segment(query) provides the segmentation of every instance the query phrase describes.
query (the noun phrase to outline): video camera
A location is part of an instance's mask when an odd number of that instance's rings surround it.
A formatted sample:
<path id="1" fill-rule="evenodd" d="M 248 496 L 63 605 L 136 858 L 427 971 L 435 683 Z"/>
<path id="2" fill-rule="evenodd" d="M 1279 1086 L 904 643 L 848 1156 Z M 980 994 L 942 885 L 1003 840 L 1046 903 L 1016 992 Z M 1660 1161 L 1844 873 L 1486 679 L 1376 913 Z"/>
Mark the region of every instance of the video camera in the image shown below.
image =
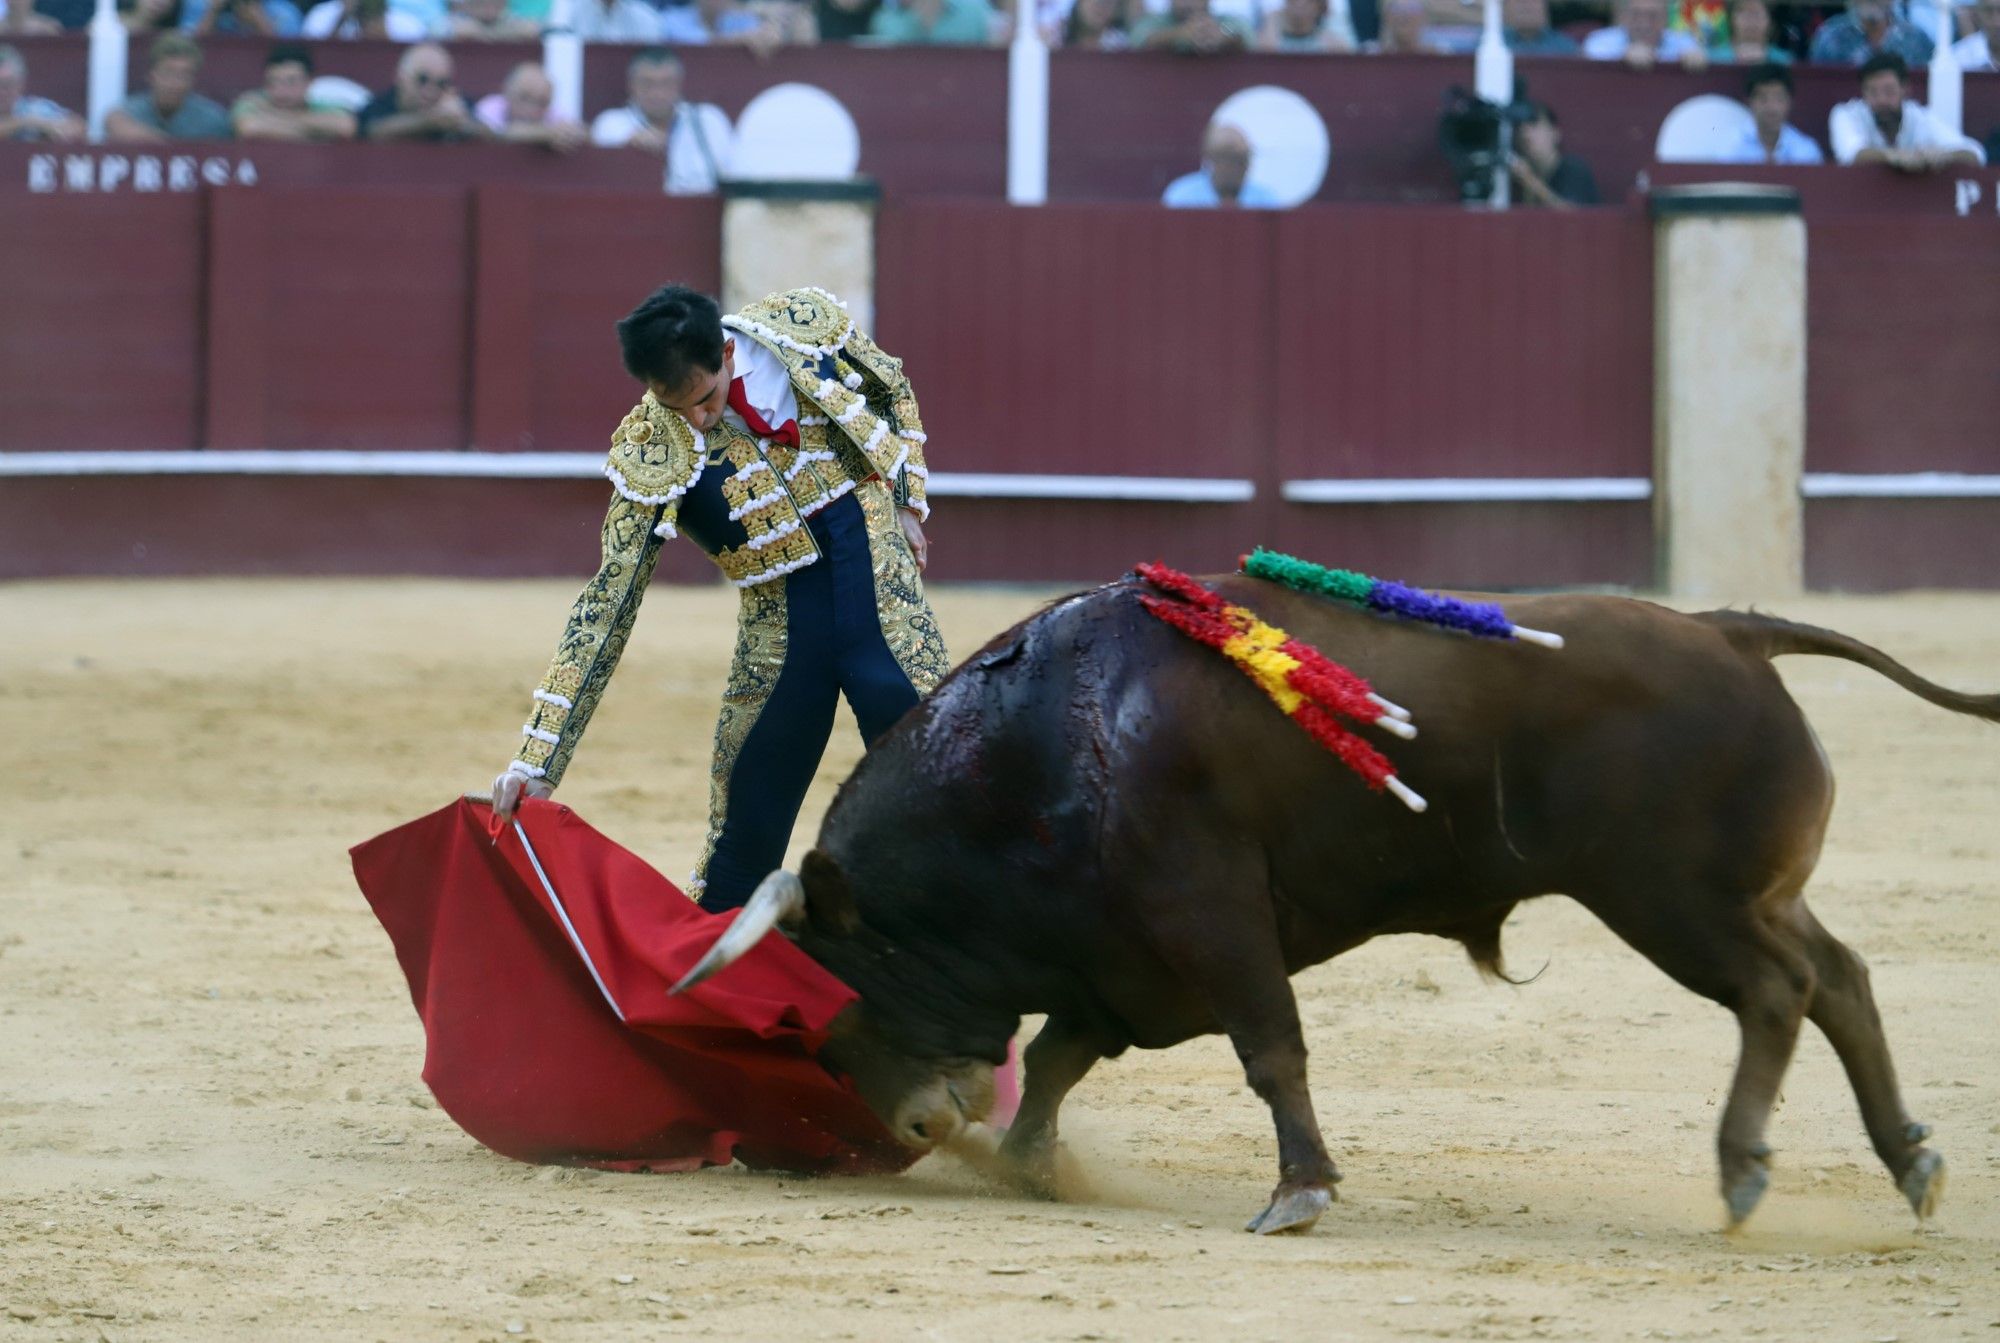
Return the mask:
<path id="1" fill-rule="evenodd" d="M 1453 86 L 1446 92 L 1439 127 L 1439 143 L 1454 174 L 1462 203 L 1484 202 L 1493 196 L 1495 172 L 1504 166 L 1502 158 L 1502 128 L 1522 125 L 1533 119 L 1533 108 L 1526 98 L 1525 83 L 1517 78 L 1512 101 L 1503 107 L 1485 101 L 1462 86 Z"/>

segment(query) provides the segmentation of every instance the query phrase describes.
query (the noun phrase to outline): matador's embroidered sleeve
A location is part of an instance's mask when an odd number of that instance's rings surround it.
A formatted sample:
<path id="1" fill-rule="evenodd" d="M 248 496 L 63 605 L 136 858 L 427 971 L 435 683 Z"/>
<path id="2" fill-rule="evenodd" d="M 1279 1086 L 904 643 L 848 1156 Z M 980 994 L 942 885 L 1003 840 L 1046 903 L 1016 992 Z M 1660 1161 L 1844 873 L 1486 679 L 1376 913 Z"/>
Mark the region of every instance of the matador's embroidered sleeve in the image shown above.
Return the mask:
<path id="1" fill-rule="evenodd" d="M 577 597 L 552 663 L 536 691 L 521 750 L 508 769 L 557 785 L 628 641 L 645 588 L 655 568 L 665 535 L 659 531 L 671 506 L 636 502 L 621 495 L 614 497 L 602 531 L 603 560 L 600 569 Z"/>
<path id="2" fill-rule="evenodd" d="M 924 520 L 928 520 L 927 485 L 929 475 L 924 449 L 927 440 L 913 388 L 900 359 L 888 354 L 857 327 L 850 328 L 843 346 L 851 358 L 873 372 L 889 391 L 890 433 L 894 441 L 893 450 L 870 454 L 871 459 L 891 486 L 898 504 L 914 508 Z"/>

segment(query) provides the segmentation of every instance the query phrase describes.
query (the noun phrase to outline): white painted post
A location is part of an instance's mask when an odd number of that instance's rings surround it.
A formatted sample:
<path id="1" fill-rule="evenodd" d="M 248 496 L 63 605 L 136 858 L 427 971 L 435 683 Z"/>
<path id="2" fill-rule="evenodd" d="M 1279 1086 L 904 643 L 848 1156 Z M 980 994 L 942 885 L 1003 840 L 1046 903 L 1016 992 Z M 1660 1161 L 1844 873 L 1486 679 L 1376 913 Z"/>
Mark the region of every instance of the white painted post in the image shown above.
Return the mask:
<path id="1" fill-rule="evenodd" d="M 1482 32 L 1475 54 L 1475 91 L 1481 100 L 1502 109 L 1511 106 L 1514 94 L 1513 56 L 1505 42 L 1501 21 L 1499 0 L 1485 0 Z M 1511 123 L 1502 117 L 1497 133 L 1498 163 L 1495 169 L 1491 205 L 1498 210 L 1509 205 L 1511 181 L 1508 163 L 1511 152 Z"/>
<path id="2" fill-rule="evenodd" d="M 1963 133 L 1963 71 L 1952 49 L 1955 38 L 1953 7 L 1947 0 L 1941 0 L 1936 9 L 1935 48 L 1928 72 L 1928 112 L 1954 133 Z"/>
<path id="3" fill-rule="evenodd" d="M 108 112 L 118 106 L 126 96 L 128 72 L 128 33 L 118 16 L 115 0 L 98 0 L 89 28 L 88 82 L 88 131 L 91 142 L 101 143 L 104 136 L 104 123 Z M 17 4 L 26 6 L 32 0 L 13 0 Z"/>
<path id="4" fill-rule="evenodd" d="M 1710 600 L 1782 597 L 1802 590 L 1804 566 L 1802 482 L 1805 422 L 1806 330 L 1806 236 L 1795 189 L 1718 183 L 1654 190 L 1650 203 L 1655 229 L 1655 532 L 1662 586 L 1680 596 Z"/>
<path id="5" fill-rule="evenodd" d="M 1015 28 L 1009 58 L 1008 150 L 1007 197 L 1012 205 L 1039 205 L 1047 202 L 1049 114 L 1049 52 L 1039 30 L 1034 0 L 1017 0 Z"/>
<path id="6" fill-rule="evenodd" d="M 582 120 L 583 39 L 573 31 L 573 0 L 553 0 L 544 39 L 543 65 L 552 86 L 551 112 L 558 119 L 576 121 Z"/>

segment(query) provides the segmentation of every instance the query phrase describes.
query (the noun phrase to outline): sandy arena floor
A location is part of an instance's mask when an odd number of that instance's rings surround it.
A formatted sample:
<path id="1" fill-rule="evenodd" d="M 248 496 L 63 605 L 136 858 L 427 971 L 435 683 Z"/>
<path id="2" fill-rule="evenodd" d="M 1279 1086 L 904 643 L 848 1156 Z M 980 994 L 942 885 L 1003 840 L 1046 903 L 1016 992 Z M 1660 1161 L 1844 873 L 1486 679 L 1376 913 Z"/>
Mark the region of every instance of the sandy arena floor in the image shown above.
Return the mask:
<path id="1" fill-rule="evenodd" d="M 1731 1019 L 1670 983 L 1563 900 L 1524 909 L 1508 932 L 1511 964 L 1549 970 L 1526 989 L 1486 987 L 1449 943 L 1387 940 L 1299 977 L 1321 1116 L 1347 1178 L 1342 1201 L 1308 1237 L 1257 1239 L 1239 1232 L 1275 1177 L 1271 1127 L 1220 1038 L 1103 1065 L 1071 1098 L 1065 1130 L 1097 1187 L 1091 1201 L 1048 1206 L 1001 1195 L 943 1156 L 897 1179 L 808 1181 L 731 1171 L 629 1178 L 516 1165 L 475 1146 L 433 1106 L 418 1079 L 423 1041 L 386 939 L 350 881 L 346 846 L 485 784 L 505 758 L 574 586 L 549 583 L 94 582 L 0 586 L 0 703 L 12 745 L 0 797 L 0 1339 L 655 1339 L 681 1336 L 894 1339 L 1302 1338 L 2000 1340 L 2000 731 L 1934 709 L 1847 663 L 1790 658 L 1785 672 L 1820 730 L 1844 785 L 1814 901 L 1824 921 L 1867 956 L 1913 1112 L 1936 1126 L 1952 1180 L 1935 1228 L 1921 1233 L 1872 1157 L 1830 1048 L 1808 1030 L 1773 1127 L 1774 1186 L 1746 1234 L 1721 1236 L 1711 1143 L 1736 1044 Z M 730 596 L 658 591 L 562 798 L 678 879 L 696 851 L 711 721 L 733 627 Z M 1784 611 L 1869 638 L 1933 677 L 1972 689 L 2000 686 L 2000 596 L 1788 601 Z M 961 653 L 1037 604 L 1035 593 L 944 592 L 937 604 Z M 859 749 L 845 723 L 800 828 L 805 837 Z"/>

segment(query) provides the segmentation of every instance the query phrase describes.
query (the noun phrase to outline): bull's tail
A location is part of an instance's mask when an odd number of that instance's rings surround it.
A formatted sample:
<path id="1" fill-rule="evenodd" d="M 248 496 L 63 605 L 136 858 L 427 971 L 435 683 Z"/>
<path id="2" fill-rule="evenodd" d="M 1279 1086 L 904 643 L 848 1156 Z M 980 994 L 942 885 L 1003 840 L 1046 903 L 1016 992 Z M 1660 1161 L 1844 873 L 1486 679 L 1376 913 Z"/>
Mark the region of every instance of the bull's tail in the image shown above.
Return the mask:
<path id="1" fill-rule="evenodd" d="M 1836 657 L 1857 663 L 1880 674 L 1906 690 L 1939 707 L 2000 723 L 2000 694 L 1970 694 L 1943 687 L 1918 675 L 1876 648 L 1844 634 L 1755 612 L 1719 610 L 1697 614 L 1696 618 L 1718 630 L 1739 652 L 1768 659 L 1787 654 L 1810 654 Z"/>

